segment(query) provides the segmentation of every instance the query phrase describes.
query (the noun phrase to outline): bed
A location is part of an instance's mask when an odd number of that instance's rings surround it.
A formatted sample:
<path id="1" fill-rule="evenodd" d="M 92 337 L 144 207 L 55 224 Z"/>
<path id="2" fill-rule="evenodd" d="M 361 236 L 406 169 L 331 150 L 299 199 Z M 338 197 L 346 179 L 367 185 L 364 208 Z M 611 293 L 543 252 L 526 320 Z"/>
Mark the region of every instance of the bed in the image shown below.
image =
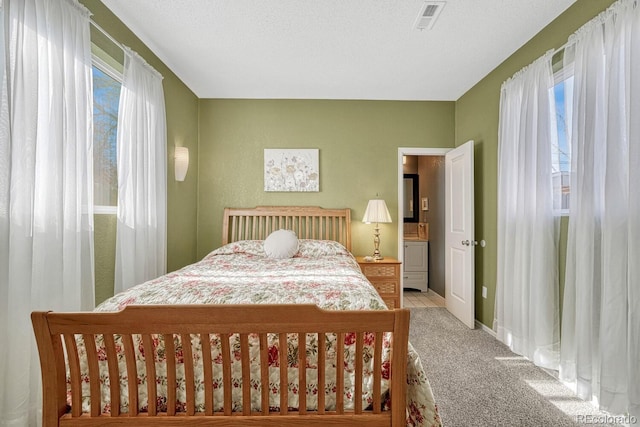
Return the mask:
<path id="1" fill-rule="evenodd" d="M 148 425 L 364 425 L 440 425 L 440 419 L 420 360 L 408 341 L 409 310 L 388 310 L 351 255 L 350 210 L 309 207 L 260 207 L 251 209 L 224 209 L 222 245 L 195 264 L 132 288 L 109 299 L 89 313 L 33 312 L 32 317 L 42 368 L 44 425 L 95 425 L 99 424 Z M 277 258 L 265 255 L 268 240 L 281 229 L 294 230 L 298 244 L 294 256 Z"/>

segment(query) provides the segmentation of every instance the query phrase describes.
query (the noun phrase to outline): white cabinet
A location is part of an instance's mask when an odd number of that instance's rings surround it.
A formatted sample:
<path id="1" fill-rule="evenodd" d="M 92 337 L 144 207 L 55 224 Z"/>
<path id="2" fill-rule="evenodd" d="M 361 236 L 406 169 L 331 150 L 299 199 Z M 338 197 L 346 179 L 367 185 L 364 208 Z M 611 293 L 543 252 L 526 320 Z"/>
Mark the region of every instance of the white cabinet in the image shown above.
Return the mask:
<path id="1" fill-rule="evenodd" d="M 403 288 L 408 288 L 415 289 L 426 292 L 428 288 L 428 241 L 405 241 L 404 244 L 403 277 Z"/>

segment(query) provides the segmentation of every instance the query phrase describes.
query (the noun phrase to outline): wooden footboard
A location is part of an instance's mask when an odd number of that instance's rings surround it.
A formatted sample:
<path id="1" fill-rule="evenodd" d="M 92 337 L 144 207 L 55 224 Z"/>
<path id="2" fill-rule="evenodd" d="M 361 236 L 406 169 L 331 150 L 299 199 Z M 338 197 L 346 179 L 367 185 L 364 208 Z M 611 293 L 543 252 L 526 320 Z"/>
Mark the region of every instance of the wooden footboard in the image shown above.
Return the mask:
<path id="1" fill-rule="evenodd" d="M 329 425 L 352 426 L 403 426 L 406 421 L 406 372 L 409 320 L 409 310 L 371 311 L 326 311 L 312 305 L 175 305 L 171 306 L 129 306 L 120 312 L 106 313 L 91 312 L 75 313 L 33 312 L 32 320 L 41 362 L 43 386 L 43 426 L 116 424 L 123 425 L 260 425 L 283 426 Z M 335 382 L 335 390 L 345 390 L 345 381 L 354 385 L 351 393 L 334 393 L 331 406 L 324 400 L 328 381 Z M 162 338 L 167 356 L 162 372 L 158 371 L 155 343 Z M 297 407 L 291 408 L 289 397 L 292 372 L 297 372 L 295 383 L 299 398 Z M 275 341 L 279 349 L 290 349 L 290 341 L 297 341 L 297 351 L 280 351 L 275 357 L 267 344 Z M 271 387 L 279 388 L 279 404 L 269 404 Z M 382 389 L 389 385 L 391 410 L 383 410 L 385 397 Z M 212 341 L 220 343 L 222 351 L 212 360 Z M 353 347 L 353 363 L 345 361 L 346 347 Z M 370 405 L 363 404 L 363 388 L 369 391 L 372 401 Z M 186 405 L 177 405 L 177 393 L 186 394 Z M 221 385 L 214 381 L 213 369 L 221 370 Z M 241 393 L 240 404 L 232 402 L 233 390 Z M 241 370 L 240 381 L 232 379 L 232 369 Z M 151 403 L 145 406 L 138 401 L 141 394 Z M 291 369 L 298 366 L 311 367 L 314 375 L 307 374 L 308 369 Z M 329 349 L 329 336 L 333 336 L 336 348 Z M 110 388 L 104 393 L 104 384 L 121 384 Z M 167 389 L 158 387 L 166 378 Z M 342 367 L 331 372 L 325 366 Z M 308 344 L 309 340 L 317 344 L 312 350 Z M 108 411 L 103 406 L 105 400 L 109 400 Z M 204 405 L 196 405 L 197 399 L 204 400 Z M 167 404 L 155 405 L 160 400 Z"/>

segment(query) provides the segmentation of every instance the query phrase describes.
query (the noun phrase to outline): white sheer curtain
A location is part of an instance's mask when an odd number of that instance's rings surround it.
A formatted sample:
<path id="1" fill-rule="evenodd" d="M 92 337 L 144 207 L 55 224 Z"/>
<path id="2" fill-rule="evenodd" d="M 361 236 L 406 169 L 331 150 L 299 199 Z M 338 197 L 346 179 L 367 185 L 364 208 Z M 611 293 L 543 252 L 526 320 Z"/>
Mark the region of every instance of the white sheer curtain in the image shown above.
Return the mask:
<path id="1" fill-rule="evenodd" d="M 118 191 L 115 292 L 119 292 L 137 284 L 164 274 L 166 270 L 166 122 L 162 77 L 136 53 L 125 47 L 125 61 L 119 110 L 117 143 Z"/>
<path id="2" fill-rule="evenodd" d="M 88 11 L 74 0 L 25 0 L 3 2 L 3 13 L 2 75 L 0 122 L 0 343 L 0 426 L 31 426 L 40 423 L 40 376 L 39 361 L 30 321 L 30 312 L 34 310 L 88 310 L 94 307 L 93 256 L 92 157 L 92 85 Z"/>
<path id="3" fill-rule="evenodd" d="M 574 88 L 572 134 L 573 167 L 565 292 L 563 310 L 561 379 L 575 384 L 578 395 L 587 400 L 596 399 L 604 410 L 617 414 L 627 413 L 640 418 L 640 188 L 640 48 L 640 9 L 633 0 L 624 0 L 615 3 L 611 8 L 587 24 L 572 36 L 565 50 L 566 61 L 574 64 Z"/>
<path id="4" fill-rule="evenodd" d="M 557 369 L 559 354 L 559 327 L 557 253 L 557 227 L 553 211 L 551 146 L 556 144 L 555 110 L 552 96 L 553 78 L 551 63 L 552 52 L 549 52 L 502 84 L 501 92 L 499 129 L 498 204 L 498 265 L 496 306 L 494 324 L 498 339 L 508 345 L 515 353 L 525 356 L 540 366 Z"/>

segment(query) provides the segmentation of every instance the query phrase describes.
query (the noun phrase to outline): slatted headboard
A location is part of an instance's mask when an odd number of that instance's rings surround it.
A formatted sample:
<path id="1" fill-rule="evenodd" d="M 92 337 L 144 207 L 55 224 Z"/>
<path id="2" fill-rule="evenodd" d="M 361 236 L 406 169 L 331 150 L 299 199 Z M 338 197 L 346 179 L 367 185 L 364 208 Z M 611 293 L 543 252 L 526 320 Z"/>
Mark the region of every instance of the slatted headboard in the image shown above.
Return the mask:
<path id="1" fill-rule="evenodd" d="M 263 240 L 272 232 L 279 229 L 289 229 L 295 231 L 299 239 L 310 239 L 333 240 L 343 244 L 350 252 L 351 248 L 351 220 L 349 208 L 337 209 L 325 209 L 320 207 L 306 206 L 262 206 L 254 208 L 225 208 L 222 235 L 222 245 L 240 240 Z"/>

